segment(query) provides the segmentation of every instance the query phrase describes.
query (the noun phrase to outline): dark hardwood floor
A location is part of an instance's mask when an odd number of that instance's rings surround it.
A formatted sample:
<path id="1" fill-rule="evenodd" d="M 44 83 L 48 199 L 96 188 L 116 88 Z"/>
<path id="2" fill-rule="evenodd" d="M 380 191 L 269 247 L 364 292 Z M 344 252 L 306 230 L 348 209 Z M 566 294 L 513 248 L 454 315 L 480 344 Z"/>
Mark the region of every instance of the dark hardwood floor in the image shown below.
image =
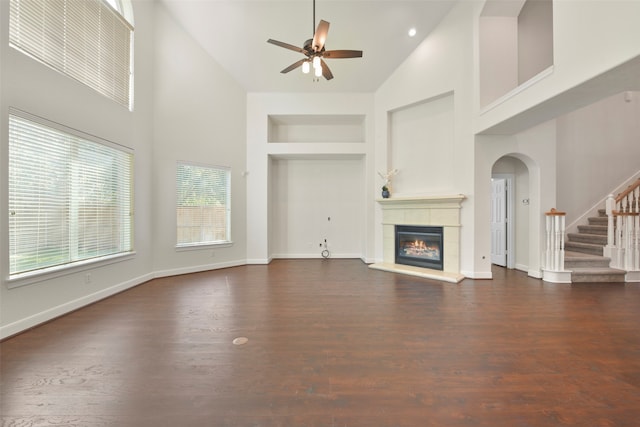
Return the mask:
<path id="1" fill-rule="evenodd" d="M 468 280 L 453 284 L 372 270 L 358 260 L 276 260 L 268 266 L 247 266 L 154 280 L 0 343 L 0 409 L 3 426 L 348 426 L 409 426 L 413 427 L 502 426 L 640 426 L 640 284 L 552 284 L 529 278 L 524 273 L 495 268 L 495 280 Z M 233 345 L 234 338 L 248 337 L 247 344 Z"/>

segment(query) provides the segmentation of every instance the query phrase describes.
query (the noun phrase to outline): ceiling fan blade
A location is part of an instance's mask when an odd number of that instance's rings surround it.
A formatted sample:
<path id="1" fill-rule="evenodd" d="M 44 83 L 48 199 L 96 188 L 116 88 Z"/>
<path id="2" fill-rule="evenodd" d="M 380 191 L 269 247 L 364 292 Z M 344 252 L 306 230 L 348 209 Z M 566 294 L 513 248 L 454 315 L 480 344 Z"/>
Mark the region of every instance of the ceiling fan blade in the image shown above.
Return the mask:
<path id="1" fill-rule="evenodd" d="M 282 74 L 287 73 L 301 66 L 307 59 L 302 59 L 298 61 L 297 61 L 281 71 Z"/>
<path id="2" fill-rule="evenodd" d="M 302 48 L 286 43 L 271 39 L 268 39 L 267 42 L 275 45 L 278 46 L 298 52 L 305 54 L 306 54 L 304 50 Z"/>
<path id="3" fill-rule="evenodd" d="M 312 45 L 312 48 L 317 52 L 321 51 L 324 47 L 328 32 L 330 23 L 321 19 L 314 34 Z"/>
<path id="4" fill-rule="evenodd" d="M 328 58 L 334 59 L 343 58 L 358 58 L 363 56 L 363 52 L 358 50 L 333 50 L 331 51 L 326 51 L 323 53 L 323 57 Z"/>
<path id="5" fill-rule="evenodd" d="M 331 71 L 325 61 L 321 59 L 322 74 L 326 80 L 330 80 L 334 77 Z"/>

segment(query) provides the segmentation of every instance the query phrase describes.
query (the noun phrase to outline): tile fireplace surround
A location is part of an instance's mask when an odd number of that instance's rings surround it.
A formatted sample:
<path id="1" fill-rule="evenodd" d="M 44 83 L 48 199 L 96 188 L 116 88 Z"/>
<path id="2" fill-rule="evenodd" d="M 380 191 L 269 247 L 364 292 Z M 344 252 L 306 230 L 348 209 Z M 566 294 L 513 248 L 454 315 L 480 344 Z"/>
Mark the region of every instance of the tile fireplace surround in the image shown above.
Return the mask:
<path id="1" fill-rule="evenodd" d="M 460 254 L 460 215 L 461 203 L 465 199 L 465 195 L 447 195 L 443 196 L 401 197 L 376 200 L 381 206 L 383 214 L 383 263 L 370 264 L 370 268 L 392 272 L 406 274 L 455 283 L 459 282 L 465 278 L 460 272 L 459 264 Z M 444 267 L 442 271 L 399 264 L 395 264 L 395 225 L 439 226 L 443 227 Z"/>

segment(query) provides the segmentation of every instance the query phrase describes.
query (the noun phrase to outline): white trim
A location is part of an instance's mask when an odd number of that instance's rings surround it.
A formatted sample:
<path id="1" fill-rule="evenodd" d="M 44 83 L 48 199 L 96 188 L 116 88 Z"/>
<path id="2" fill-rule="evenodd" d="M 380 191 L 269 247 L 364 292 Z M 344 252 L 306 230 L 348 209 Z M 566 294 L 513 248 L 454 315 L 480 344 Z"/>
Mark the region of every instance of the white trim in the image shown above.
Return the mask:
<path id="1" fill-rule="evenodd" d="M 220 241 L 222 242 L 200 243 L 184 244 L 176 245 L 175 248 L 176 252 L 197 250 L 208 249 L 222 248 L 229 247 L 233 246 L 234 242 L 232 241 Z"/>
<path id="2" fill-rule="evenodd" d="M 527 273 L 528 276 L 539 279 L 542 279 L 543 275 L 541 270 L 528 270 Z"/>
<path id="3" fill-rule="evenodd" d="M 248 259 L 246 260 L 246 264 L 251 265 L 265 265 L 269 264 L 272 260 L 271 256 L 270 258 L 264 259 Z"/>
<path id="4" fill-rule="evenodd" d="M 518 86 L 513 89 L 489 104 L 480 109 L 480 115 L 484 114 L 502 104 L 513 97 L 531 87 L 540 81 L 552 74 L 554 70 L 554 66 L 552 65 Z"/>
<path id="5" fill-rule="evenodd" d="M 246 260 L 238 260 L 234 261 L 229 261 L 211 264 L 178 268 L 175 269 L 161 270 L 154 272 L 154 278 L 174 276 L 214 270 L 232 267 L 241 266 L 246 264 Z"/>
<path id="6" fill-rule="evenodd" d="M 11 289 L 59 277 L 97 268 L 131 259 L 135 257 L 136 251 L 121 253 L 95 258 L 88 259 L 66 264 L 58 265 L 24 273 L 16 274 L 5 279 L 8 289 Z"/>
<path id="7" fill-rule="evenodd" d="M 542 280 L 546 282 L 557 283 L 571 283 L 571 271 L 559 271 L 543 270 L 543 276 Z"/>
<path id="8" fill-rule="evenodd" d="M 627 271 L 626 275 L 625 276 L 625 282 L 640 282 L 640 271 Z"/>
<path id="9" fill-rule="evenodd" d="M 470 279 L 479 279 L 483 280 L 488 279 L 493 279 L 493 276 L 491 271 L 487 272 L 483 272 L 469 271 L 461 270 L 461 274 Z"/>
<path id="10" fill-rule="evenodd" d="M 127 281 L 65 303 L 30 316 L 4 326 L 0 326 L 0 339 L 4 339 L 22 332 L 39 325 L 101 300 L 126 290 L 148 281 L 154 278 L 154 274 L 150 273 Z"/>
<path id="11" fill-rule="evenodd" d="M 277 254 L 273 254 L 272 259 L 313 259 L 324 258 L 320 252 L 317 253 L 307 253 L 291 254 L 287 253 Z M 343 259 L 363 259 L 361 254 L 347 253 L 333 253 L 329 251 L 330 253 L 328 258 Z"/>

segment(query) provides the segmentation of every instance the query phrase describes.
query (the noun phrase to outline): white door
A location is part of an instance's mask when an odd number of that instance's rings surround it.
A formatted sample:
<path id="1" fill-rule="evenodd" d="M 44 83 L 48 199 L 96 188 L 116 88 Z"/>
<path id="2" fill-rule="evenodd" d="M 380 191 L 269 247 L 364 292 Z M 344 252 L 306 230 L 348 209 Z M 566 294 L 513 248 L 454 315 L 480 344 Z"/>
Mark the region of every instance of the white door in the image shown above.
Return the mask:
<path id="1" fill-rule="evenodd" d="M 507 265 L 507 251 L 506 247 L 507 237 L 507 214 L 506 209 L 507 205 L 506 200 L 506 179 L 491 179 L 492 188 L 491 207 L 491 263 L 506 267 Z"/>

